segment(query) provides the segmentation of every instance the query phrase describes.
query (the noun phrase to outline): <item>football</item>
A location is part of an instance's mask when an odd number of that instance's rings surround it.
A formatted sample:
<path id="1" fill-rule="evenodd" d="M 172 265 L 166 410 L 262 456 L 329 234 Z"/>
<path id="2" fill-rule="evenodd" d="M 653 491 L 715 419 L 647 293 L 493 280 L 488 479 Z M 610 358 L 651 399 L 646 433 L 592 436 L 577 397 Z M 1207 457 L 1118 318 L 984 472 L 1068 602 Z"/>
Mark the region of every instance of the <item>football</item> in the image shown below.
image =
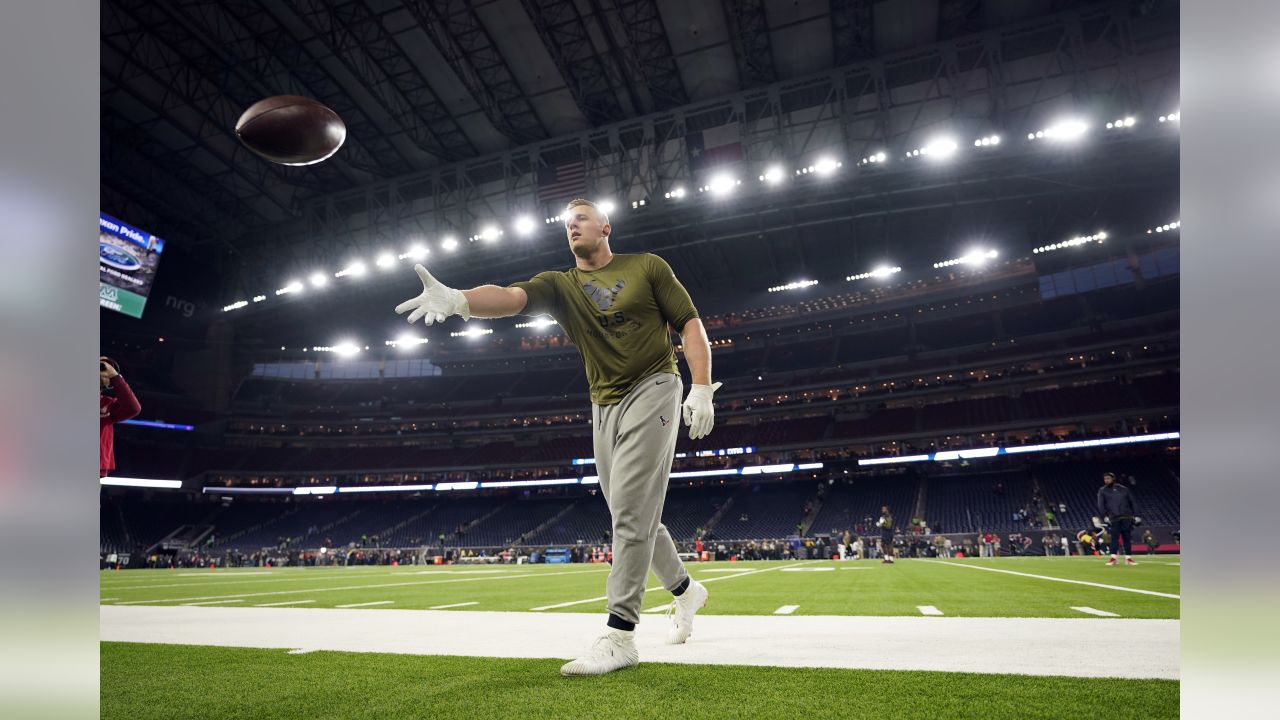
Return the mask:
<path id="1" fill-rule="evenodd" d="M 346 138 L 346 126 L 336 112 L 316 101 L 302 96 L 282 95 L 260 100 L 245 110 L 236 123 L 235 132 L 240 141 L 253 152 L 274 163 L 293 166 L 309 165 L 323 161 L 338 151 Z"/>

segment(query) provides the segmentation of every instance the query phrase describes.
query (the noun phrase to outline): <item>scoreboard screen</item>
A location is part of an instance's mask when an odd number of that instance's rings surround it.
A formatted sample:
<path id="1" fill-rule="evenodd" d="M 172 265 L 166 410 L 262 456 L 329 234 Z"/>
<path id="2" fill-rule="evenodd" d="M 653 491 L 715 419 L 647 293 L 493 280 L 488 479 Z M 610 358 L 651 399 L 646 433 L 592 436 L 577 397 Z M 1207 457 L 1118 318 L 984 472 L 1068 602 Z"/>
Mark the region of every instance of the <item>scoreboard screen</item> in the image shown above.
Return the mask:
<path id="1" fill-rule="evenodd" d="M 141 318 L 165 245 L 164 240 L 127 224 L 105 213 L 100 213 L 99 249 L 100 269 L 100 306 L 137 318 Z"/>

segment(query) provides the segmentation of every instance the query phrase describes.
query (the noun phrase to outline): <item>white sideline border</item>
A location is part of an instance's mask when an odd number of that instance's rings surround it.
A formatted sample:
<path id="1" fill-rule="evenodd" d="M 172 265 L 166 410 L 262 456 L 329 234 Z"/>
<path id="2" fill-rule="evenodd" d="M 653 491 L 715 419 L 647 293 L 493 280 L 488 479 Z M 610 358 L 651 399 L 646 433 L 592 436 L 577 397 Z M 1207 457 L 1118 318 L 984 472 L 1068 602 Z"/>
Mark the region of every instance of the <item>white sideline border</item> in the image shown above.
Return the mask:
<path id="1" fill-rule="evenodd" d="M 666 622 L 642 622 L 635 633 L 642 661 L 688 664 L 907 670 L 1048 676 L 1179 679 L 1180 675 L 1180 622 L 1176 620 L 1080 618 L 861 617 L 851 616 L 698 616 L 695 636 L 685 645 L 666 646 Z M 578 656 L 600 630 L 599 613 L 560 613 L 286 608 L 150 606 L 100 605 L 100 637 L 101 641 L 426 655 L 568 659 Z M 1079 638 L 1100 635 L 1125 648 L 1126 663 L 1079 663 Z"/>

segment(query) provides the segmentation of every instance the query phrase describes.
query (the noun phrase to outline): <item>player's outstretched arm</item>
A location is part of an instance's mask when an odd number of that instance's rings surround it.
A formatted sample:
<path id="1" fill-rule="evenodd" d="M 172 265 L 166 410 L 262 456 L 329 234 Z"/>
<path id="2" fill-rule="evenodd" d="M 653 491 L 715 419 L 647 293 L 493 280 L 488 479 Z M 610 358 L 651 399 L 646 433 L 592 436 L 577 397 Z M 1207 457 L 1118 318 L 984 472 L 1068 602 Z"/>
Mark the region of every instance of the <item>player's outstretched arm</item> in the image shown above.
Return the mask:
<path id="1" fill-rule="evenodd" d="M 503 287 L 495 285 L 485 285 L 462 291 L 470 306 L 472 315 L 476 317 L 491 318 L 505 317 L 519 314 L 526 306 L 528 297 L 524 289 L 516 287 Z"/>
<path id="2" fill-rule="evenodd" d="M 686 361 L 689 366 L 692 383 L 687 397 L 682 406 L 683 421 L 690 428 L 689 438 L 697 440 L 709 434 L 714 425 L 713 395 L 722 383 L 711 384 L 711 350 L 701 319 L 694 318 L 687 321 L 680 331 Z"/>
<path id="3" fill-rule="evenodd" d="M 418 264 L 414 268 L 423 284 L 423 290 L 421 294 L 395 307 L 396 314 L 410 313 L 407 319 L 411 324 L 423 318 L 428 326 L 452 315 L 459 315 L 468 321 L 472 316 L 489 318 L 513 315 L 521 311 L 527 302 L 527 294 L 521 289 L 487 285 L 465 291 L 458 290 L 445 285 L 433 277 L 422 265 Z"/>

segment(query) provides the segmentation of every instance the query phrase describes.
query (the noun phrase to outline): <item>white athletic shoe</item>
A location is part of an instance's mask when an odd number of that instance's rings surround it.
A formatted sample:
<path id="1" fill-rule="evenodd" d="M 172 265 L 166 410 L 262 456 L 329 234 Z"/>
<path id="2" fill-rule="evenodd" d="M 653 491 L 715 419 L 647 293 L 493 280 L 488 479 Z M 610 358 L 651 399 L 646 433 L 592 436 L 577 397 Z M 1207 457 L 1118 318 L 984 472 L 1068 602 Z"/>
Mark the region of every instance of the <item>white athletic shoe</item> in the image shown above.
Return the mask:
<path id="1" fill-rule="evenodd" d="M 691 579 L 689 586 L 683 594 L 673 599 L 670 615 L 672 621 L 667 640 L 668 644 L 684 644 L 692 633 L 694 616 L 698 610 L 705 606 L 709 593 L 703 584 Z"/>
<path id="2" fill-rule="evenodd" d="M 561 673 L 565 676 L 594 676 L 637 665 L 639 660 L 634 638 L 634 631 L 624 631 L 612 629 L 595 641 L 587 654 L 562 666 Z"/>

